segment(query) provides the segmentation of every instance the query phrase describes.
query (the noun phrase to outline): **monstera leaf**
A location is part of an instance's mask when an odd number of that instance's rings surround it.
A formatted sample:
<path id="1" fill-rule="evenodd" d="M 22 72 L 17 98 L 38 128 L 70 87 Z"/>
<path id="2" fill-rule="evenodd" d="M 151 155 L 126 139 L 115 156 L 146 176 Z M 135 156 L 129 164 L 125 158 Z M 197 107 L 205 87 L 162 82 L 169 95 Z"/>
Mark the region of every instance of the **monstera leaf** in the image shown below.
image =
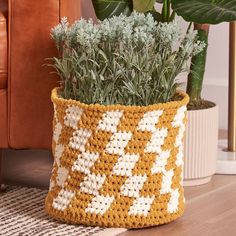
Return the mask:
<path id="1" fill-rule="evenodd" d="M 98 19 L 103 20 L 106 18 L 112 17 L 112 16 L 116 15 L 120 15 L 121 13 L 125 15 L 130 15 L 131 11 L 132 13 L 133 7 L 132 0 L 92 0 L 93 5 L 95 10 L 96 15 Z"/>
<path id="2" fill-rule="evenodd" d="M 172 8 L 178 15 L 183 17 L 185 21 L 193 22 L 201 24 L 217 24 L 223 22 L 228 22 L 235 21 L 236 19 L 236 0 L 172 0 Z"/>
<path id="3" fill-rule="evenodd" d="M 154 3 L 155 5 L 156 0 L 133 0 L 133 6 L 134 10 L 135 10 L 139 12 L 146 12 L 153 9 L 154 7 Z"/>

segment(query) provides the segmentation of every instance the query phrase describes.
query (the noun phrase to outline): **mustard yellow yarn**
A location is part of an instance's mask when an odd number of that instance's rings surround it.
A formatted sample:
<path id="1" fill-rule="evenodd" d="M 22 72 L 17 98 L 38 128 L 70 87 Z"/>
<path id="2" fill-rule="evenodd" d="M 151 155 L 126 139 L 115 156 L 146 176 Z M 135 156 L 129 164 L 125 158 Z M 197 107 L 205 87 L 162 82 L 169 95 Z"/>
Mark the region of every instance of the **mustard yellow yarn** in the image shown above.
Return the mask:
<path id="1" fill-rule="evenodd" d="M 77 101 L 61 99 L 58 95 L 58 89 L 53 89 L 51 98 L 54 105 L 53 136 L 53 146 L 54 163 L 49 192 L 46 199 L 46 211 L 53 217 L 59 220 L 71 223 L 112 227 L 139 228 L 163 224 L 172 221 L 182 215 L 184 210 L 184 196 L 182 183 L 183 155 L 183 140 L 186 121 L 186 106 L 189 97 L 183 93 L 178 93 L 182 100 L 161 104 L 152 105 L 144 107 L 115 105 L 108 106 L 83 104 Z"/>

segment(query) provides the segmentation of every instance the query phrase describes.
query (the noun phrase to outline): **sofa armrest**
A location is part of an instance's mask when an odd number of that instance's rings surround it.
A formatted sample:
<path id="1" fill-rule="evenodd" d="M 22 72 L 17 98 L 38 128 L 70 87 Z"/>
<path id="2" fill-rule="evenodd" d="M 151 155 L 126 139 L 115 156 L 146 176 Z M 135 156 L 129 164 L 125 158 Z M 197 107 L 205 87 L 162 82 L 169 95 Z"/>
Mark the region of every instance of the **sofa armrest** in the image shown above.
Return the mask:
<path id="1" fill-rule="evenodd" d="M 65 17 L 67 17 L 69 22 L 72 23 L 76 20 L 78 20 L 81 16 L 81 0 L 60 0 L 60 18 Z"/>
<path id="2" fill-rule="evenodd" d="M 9 125 L 8 138 L 10 147 L 15 148 L 36 148 L 49 149 L 51 145 L 52 128 L 51 123 L 53 112 L 50 96 L 51 89 L 57 85 L 56 78 L 50 73 L 53 69 L 42 65 L 46 63 L 45 58 L 50 58 L 56 55 L 57 53 L 54 43 L 51 39 L 50 34 L 50 29 L 59 23 L 60 17 L 67 16 L 71 21 L 80 18 L 80 0 L 9 0 L 9 58 L 8 65 L 9 69 L 8 88 L 8 121 Z"/>

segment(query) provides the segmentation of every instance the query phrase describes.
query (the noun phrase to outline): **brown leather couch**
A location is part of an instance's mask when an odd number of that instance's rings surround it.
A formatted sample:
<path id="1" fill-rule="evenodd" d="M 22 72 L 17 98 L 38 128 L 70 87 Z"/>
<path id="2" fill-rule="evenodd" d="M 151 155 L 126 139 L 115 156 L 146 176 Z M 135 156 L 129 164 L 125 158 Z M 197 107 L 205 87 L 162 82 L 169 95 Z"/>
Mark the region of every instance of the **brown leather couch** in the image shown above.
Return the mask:
<path id="1" fill-rule="evenodd" d="M 46 63 L 45 58 L 49 58 L 55 56 L 57 52 L 53 42 L 50 37 L 50 29 L 58 23 L 61 17 L 67 16 L 70 22 L 80 18 L 81 16 L 81 9 L 83 9 L 86 17 L 90 10 L 86 11 L 87 7 L 91 8 L 91 1 L 85 0 L 0 0 L 0 153 L 2 148 L 25 149 L 51 149 L 52 124 L 52 116 L 53 112 L 52 105 L 50 101 L 50 90 L 57 85 L 55 75 L 50 74 L 52 69 L 42 65 Z"/>

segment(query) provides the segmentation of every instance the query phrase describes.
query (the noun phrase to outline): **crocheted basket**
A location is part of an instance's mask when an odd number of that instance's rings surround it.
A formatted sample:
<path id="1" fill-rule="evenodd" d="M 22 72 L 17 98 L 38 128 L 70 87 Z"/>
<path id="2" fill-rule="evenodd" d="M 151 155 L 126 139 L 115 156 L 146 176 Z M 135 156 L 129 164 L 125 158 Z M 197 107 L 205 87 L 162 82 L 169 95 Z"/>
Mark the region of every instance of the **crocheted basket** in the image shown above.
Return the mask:
<path id="1" fill-rule="evenodd" d="M 58 89 L 53 89 L 52 94 L 52 100 L 54 104 L 54 125 L 53 144 L 54 163 L 50 185 L 50 189 L 46 199 L 46 210 L 54 218 L 70 223 L 112 227 L 140 228 L 162 224 L 170 222 L 182 215 L 184 210 L 184 197 L 182 183 L 183 155 L 183 142 L 186 120 L 186 105 L 189 99 L 185 93 L 179 93 L 181 100 L 161 104 L 151 105 L 146 107 L 114 105 L 105 106 L 101 105 L 88 105 L 72 100 L 66 100 L 58 97 Z"/>

